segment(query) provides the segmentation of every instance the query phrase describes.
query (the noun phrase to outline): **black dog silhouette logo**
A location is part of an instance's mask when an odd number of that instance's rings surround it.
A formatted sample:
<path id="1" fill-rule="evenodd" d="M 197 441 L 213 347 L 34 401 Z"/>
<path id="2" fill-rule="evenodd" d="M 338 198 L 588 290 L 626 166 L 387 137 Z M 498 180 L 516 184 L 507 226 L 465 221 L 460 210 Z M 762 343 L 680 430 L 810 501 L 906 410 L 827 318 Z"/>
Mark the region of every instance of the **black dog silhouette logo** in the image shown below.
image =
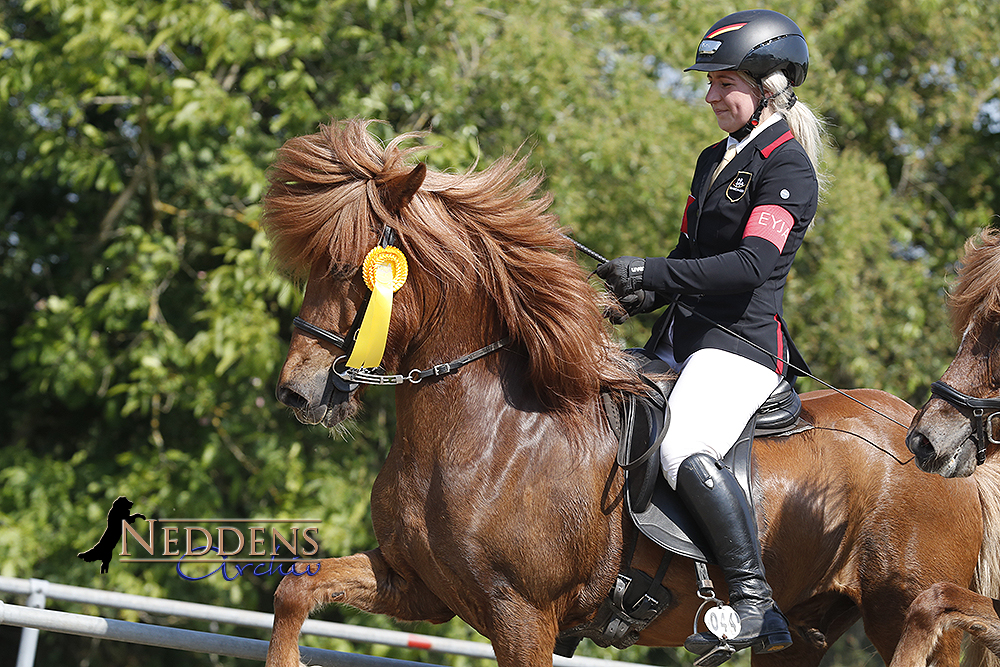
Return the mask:
<path id="1" fill-rule="evenodd" d="M 101 574 L 107 573 L 115 549 L 121 538 L 123 531 L 122 520 L 132 525 L 137 518 L 146 519 L 145 515 L 137 513 L 129 515 L 134 503 L 130 501 L 124 496 L 119 496 L 114 502 L 107 516 L 107 527 L 98 542 L 89 550 L 79 553 L 78 557 L 86 562 L 102 561 Z"/>

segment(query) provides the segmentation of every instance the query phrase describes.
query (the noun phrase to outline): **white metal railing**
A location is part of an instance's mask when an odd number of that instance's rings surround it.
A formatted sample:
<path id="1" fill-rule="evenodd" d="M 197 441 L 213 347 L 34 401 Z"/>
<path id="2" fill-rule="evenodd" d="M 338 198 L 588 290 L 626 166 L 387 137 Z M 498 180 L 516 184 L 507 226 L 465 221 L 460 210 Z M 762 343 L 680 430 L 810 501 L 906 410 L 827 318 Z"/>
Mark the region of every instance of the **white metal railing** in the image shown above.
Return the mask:
<path id="1" fill-rule="evenodd" d="M 28 630 L 43 629 L 67 634 L 120 641 L 137 644 L 264 661 L 268 645 L 266 641 L 199 631 L 126 621 L 6 604 L 0 600 L 0 624 L 18 626 Z M 321 649 L 300 647 L 301 657 L 309 663 L 329 667 L 411 667 L 417 663 Z"/>
<path id="2" fill-rule="evenodd" d="M 27 607 L 0 604 L 0 624 L 24 627 L 17 667 L 33 667 L 38 630 L 42 629 L 163 647 L 263 660 L 267 645 L 265 641 L 60 612 L 44 609 L 46 598 L 79 603 L 256 628 L 271 629 L 273 614 L 169 599 L 164 599 L 61 584 L 39 579 L 22 579 L 0 576 L 0 592 L 28 595 Z M 303 624 L 302 634 L 438 652 L 496 660 L 490 644 L 309 619 Z M 327 650 L 330 655 L 312 655 L 323 650 L 300 647 L 303 656 L 315 664 L 346 665 L 360 664 L 355 659 L 380 659 Z M 578 656 L 573 658 L 553 656 L 553 667 L 638 667 L 629 663 Z M 185 648 L 188 641 L 199 648 Z M 414 664 L 396 660 L 395 665 Z M 154 640 L 172 643 L 149 643 Z"/>

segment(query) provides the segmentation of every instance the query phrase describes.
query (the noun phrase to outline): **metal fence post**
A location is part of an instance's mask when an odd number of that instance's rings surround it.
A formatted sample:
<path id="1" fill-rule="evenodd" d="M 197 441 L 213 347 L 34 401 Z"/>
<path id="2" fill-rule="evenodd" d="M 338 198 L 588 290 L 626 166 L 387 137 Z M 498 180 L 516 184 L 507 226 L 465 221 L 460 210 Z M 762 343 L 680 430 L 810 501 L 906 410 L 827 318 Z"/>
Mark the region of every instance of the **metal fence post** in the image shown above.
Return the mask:
<path id="1" fill-rule="evenodd" d="M 37 647 L 39 632 L 37 628 L 23 627 L 17 660 L 16 667 L 33 667 Z M 47 580 L 33 578 L 29 580 L 30 591 L 25 605 L 33 608 L 45 609 L 46 595 L 49 583 Z"/>

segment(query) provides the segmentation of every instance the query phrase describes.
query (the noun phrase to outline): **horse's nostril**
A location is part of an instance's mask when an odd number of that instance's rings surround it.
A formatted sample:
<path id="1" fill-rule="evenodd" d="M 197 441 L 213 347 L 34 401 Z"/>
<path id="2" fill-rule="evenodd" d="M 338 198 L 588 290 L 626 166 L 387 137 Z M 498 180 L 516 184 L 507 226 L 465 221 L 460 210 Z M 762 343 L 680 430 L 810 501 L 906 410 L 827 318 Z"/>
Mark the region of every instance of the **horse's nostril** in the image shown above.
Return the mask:
<path id="1" fill-rule="evenodd" d="M 913 431 L 906 437 L 906 443 L 909 450 L 919 459 L 923 460 L 929 458 L 933 455 L 933 448 L 928 438 L 922 433 L 918 431 Z"/>
<path id="2" fill-rule="evenodd" d="M 276 397 L 279 402 L 294 409 L 304 409 L 308 404 L 308 400 L 286 386 L 282 385 L 276 389 Z"/>

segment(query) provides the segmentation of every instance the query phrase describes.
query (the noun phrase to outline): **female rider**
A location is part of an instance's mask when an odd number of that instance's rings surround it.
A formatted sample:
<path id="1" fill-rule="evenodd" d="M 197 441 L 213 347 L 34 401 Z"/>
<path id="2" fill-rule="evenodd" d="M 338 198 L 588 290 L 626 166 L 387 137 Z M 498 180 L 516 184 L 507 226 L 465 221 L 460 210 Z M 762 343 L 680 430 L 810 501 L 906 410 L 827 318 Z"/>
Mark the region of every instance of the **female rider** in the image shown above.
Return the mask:
<path id="1" fill-rule="evenodd" d="M 817 118 L 796 98 L 792 89 L 804 81 L 808 66 L 808 49 L 798 25 L 784 15 L 766 9 L 734 12 L 713 25 L 700 43 L 693 69 L 707 73 L 709 87 L 705 99 L 728 138 L 703 150 L 697 162 L 676 248 L 666 257 L 618 257 L 597 268 L 629 316 L 674 303 L 657 322 L 645 349 L 673 366 L 680 373 L 669 399 L 671 420 L 660 451 L 662 472 L 697 520 L 726 576 L 731 606 L 740 617 L 742 631 L 728 642 L 735 650 L 778 651 L 792 644 L 786 620 L 774 603 L 764 573 L 753 514 L 734 475 L 719 462 L 737 440 L 747 422 L 789 372 L 789 360 L 798 361 L 782 319 L 782 294 L 789 268 L 816 210 L 819 190 L 817 156 L 823 131 Z M 703 656 L 720 644 L 717 637 L 699 632 L 684 642 L 688 649 Z"/>

